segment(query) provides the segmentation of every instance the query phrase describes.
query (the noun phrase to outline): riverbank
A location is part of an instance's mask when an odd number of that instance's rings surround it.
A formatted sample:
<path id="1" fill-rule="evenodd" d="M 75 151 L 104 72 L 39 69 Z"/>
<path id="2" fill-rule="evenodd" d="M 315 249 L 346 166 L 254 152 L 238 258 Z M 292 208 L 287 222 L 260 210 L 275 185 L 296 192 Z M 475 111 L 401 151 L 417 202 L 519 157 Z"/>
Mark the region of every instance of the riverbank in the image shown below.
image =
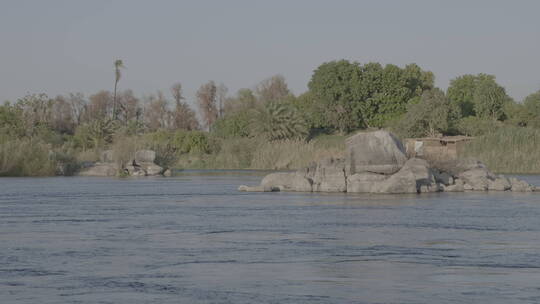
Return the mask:
<path id="1" fill-rule="evenodd" d="M 204 132 L 189 133 L 185 132 L 158 132 L 139 136 L 129 136 L 116 141 L 106 148 L 113 150 L 118 159 L 128 159 L 131 153 L 142 148 L 156 150 L 156 163 L 164 168 L 189 169 L 296 170 L 328 157 L 338 158 L 343 157 L 346 136 L 338 135 L 321 135 L 308 140 L 285 140 L 269 141 L 252 137 L 228 138 L 215 138 Z M 71 175 L 76 173 L 84 164 L 99 161 L 101 150 L 78 150 L 65 145 L 55 149 L 41 140 L 29 138 L 7 141 L 0 145 L 0 176 L 51 176 L 59 174 Z M 477 137 L 460 152 L 463 156 L 476 158 L 485 163 L 494 173 L 515 174 L 540 174 L 540 129 L 513 127 L 508 126 Z"/>

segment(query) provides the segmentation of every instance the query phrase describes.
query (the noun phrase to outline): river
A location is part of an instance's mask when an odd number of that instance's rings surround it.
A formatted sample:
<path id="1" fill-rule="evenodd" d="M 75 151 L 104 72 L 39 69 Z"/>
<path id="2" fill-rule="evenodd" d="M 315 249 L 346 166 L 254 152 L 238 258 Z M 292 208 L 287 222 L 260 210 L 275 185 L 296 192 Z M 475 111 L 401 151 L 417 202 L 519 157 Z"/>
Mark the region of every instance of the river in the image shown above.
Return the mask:
<path id="1" fill-rule="evenodd" d="M 130 178 L 122 179 L 71 177 L 39 178 L 0 178 L 0 304 L 95 303 L 402 303 L 540 303 L 540 193 L 443 193 L 416 195 L 369 195 L 290 193 L 244 193 L 236 191 L 239 184 L 257 184 L 261 174 L 241 172 L 186 172 L 174 178 Z M 540 186 L 540 176 L 521 176 L 532 183 Z"/>

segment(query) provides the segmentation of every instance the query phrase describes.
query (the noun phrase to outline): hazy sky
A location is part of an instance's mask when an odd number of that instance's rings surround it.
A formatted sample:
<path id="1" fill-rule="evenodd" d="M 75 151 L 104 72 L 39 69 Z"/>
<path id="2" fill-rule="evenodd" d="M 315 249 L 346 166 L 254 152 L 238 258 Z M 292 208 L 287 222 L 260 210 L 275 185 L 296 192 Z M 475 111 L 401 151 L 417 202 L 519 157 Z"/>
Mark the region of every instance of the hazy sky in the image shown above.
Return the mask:
<path id="1" fill-rule="evenodd" d="M 181 82 L 191 103 L 197 87 L 209 80 L 224 83 L 232 94 L 242 87 L 252 87 L 265 78 L 275 74 L 283 74 L 295 95 L 304 92 L 313 70 L 323 62 L 343 58 L 363 63 L 373 61 L 403 65 L 413 62 L 435 73 L 437 86 L 446 88 L 450 79 L 462 74 L 483 72 L 495 75 L 511 96 L 519 100 L 528 94 L 540 89 L 540 1 L 485 1 L 427 0 L 423 1 L 269 0 L 189 1 L 35 0 L 0 0 L 0 100 L 14 100 L 28 93 L 44 92 L 51 96 L 72 92 L 92 93 L 102 89 L 112 90 L 114 80 L 113 61 L 121 57 L 127 67 L 120 83 L 120 89 L 132 88 L 138 95 L 154 93 L 158 90 L 167 90 L 175 82 Z"/>

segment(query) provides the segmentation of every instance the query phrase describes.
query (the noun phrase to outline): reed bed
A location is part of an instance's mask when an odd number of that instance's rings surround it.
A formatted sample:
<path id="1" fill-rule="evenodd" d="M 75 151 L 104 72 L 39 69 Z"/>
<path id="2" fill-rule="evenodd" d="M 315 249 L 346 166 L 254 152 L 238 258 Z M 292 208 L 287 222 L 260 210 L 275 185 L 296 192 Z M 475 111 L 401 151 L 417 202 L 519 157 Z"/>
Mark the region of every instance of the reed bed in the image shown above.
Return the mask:
<path id="1" fill-rule="evenodd" d="M 477 138 L 463 149 L 462 155 L 470 157 L 474 157 L 482 161 L 492 170 L 499 173 L 521 173 L 525 174 L 540 173 L 540 129 L 517 127 L 512 127 L 508 126 L 496 130 L 492 132 Z"/>

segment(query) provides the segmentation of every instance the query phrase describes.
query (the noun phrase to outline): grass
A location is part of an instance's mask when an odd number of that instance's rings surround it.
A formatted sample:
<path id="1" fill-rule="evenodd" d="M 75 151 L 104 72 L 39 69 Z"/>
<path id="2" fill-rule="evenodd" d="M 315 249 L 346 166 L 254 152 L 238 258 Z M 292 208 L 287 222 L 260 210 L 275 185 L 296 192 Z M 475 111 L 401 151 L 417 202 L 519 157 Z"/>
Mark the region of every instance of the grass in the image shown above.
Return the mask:
<path id="1" fill-rule="evenodd" d="M 0 176 L 50 176 L 55 175 L 56 167 L 56 161 L 49 145 L 35 139 L 16 139 L 7 141 L 0 144 Z"/>
<path id="2" fill-rule="evenodd" d="M 485 135 L 478 137 L 461 151 L 462 155 L 476 158 L 482 161 L 492 170 L 499 173 L 521 173 L 525 174 L 540 173 L 540 129 L 506 126 Z"/>
<path id="3" fill-rule="evenodd" d="M 256 138 L 235 138 L 222 140 L 219 145 L 220 147 L 219 151 L 215 151 L 209 155 L 200 155 L 188 154 L 181 157 L 176 167 L 187 169 L 250 169 L 273 170 L 289 170 L 298 169 L 306 166 L 310 163 L 328 157 L 342 157 L 344 152 L 344 136 L 338 136 L 326 135 L 314 139 L 308 142 L 301 140 L 290 140 L 268 141 Z"/>

